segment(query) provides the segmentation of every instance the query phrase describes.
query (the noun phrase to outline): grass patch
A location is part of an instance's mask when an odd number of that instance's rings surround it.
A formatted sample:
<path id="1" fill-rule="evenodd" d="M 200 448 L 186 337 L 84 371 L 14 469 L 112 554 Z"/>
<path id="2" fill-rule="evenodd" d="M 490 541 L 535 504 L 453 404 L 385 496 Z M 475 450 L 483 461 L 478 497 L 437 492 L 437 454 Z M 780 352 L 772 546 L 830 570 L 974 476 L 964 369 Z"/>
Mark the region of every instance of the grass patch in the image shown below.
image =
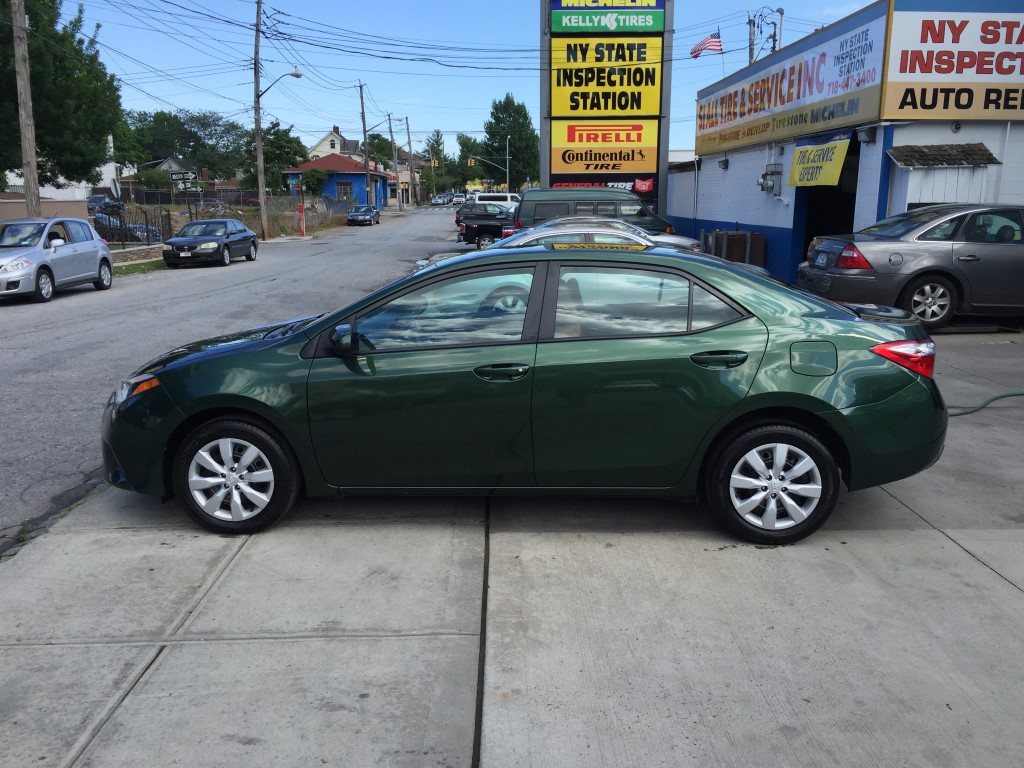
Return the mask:
<path id="1" fill-rule="evenodd" d="M 162 259 L 154 261 L 132 262 L 114 265 L 113 272 L 115 276 L 125 276 L 163 270 L 167 268 L 165 263 Z"/>
<path id="2" fill-rule="evenodd" d="M 33 534 L 41 530 L 41 526 L 32 523 L 28 523 L 23 526 L 19 532 L 18 536 L 19 540 L 23 542 L 28 540 Z"/>

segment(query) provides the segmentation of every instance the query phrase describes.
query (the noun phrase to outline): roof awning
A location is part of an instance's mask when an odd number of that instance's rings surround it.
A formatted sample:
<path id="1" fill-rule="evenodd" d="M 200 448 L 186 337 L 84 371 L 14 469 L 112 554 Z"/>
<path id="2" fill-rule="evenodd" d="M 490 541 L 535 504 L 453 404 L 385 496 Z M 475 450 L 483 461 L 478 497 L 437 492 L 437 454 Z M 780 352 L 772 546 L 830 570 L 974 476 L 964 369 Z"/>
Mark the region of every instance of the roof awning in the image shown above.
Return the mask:
<path id="1" fill-rule="evenodd" d="M 910 145 L 895 146 L 889 149 L 888 153 L 892 160 L 900 166 L 908 168 L 932 168 L 973 167 L 1002 164 L 983 143 L 964 143 L 962 144 Z"/>

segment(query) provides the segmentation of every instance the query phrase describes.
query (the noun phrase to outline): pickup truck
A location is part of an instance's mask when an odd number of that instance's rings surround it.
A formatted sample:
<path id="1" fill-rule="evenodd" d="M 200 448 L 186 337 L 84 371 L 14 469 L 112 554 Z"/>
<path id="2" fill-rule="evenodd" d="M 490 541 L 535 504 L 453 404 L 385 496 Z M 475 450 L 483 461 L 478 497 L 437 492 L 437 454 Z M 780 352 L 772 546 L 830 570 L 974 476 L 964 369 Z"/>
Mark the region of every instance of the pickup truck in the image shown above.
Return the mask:
<path id="1" fill-rule="evenodd" d="M 510 227 L 514 220 L 512 212 L 505 208 L 496 204 L 484 203 L 464 206 L 460 212 L 459 231 L 459 240 L 469 244 L 476 244 L 478 248 L 483 248 L 502 238 L 504 229 Z"/>

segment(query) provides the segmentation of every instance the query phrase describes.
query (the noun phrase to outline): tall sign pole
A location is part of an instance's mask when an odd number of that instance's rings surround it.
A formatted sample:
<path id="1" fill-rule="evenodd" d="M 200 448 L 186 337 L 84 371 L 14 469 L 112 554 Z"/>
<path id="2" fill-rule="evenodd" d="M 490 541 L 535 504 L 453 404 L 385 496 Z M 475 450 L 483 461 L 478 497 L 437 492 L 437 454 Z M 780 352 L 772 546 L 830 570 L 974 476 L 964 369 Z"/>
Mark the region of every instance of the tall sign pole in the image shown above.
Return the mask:
<path id="1" fill-rule="evenodd" d="M 674 0 L 643 0 L 643 13 L 637 13 L 640 2 L 616 12 L 613 2 L 591 8 L 576 0 L 542 0 L 541 89 L 542 127 L 542 184 L 554 187 L 613 187 L 633 191 L 655 209 L 663 210 L 667 165 L 672 37 Z"/>
<path id="2" fill-rule="evenodd" d="M 27 40 L 27 32 L 28 20 L 23 0 L 11 0 L 14 56 L 18 101 L 19 123 L 23 165 L 23 180 L 27 217 L 34 218 L 41 216 L 41 208 L 37 168 L 37 155 L 30 81 L 30 70 Z"/>
<path id="3" fill-rule="evenodd" d="M 266 191 L 266 180 L 264 164 L 260 101 L 261 97 L 260 80 L 260 49 L 262 0 L 257 0 L 256 5 L 255 39 L 254 46 L 254 141 L 256 160 L 258 205 L 260 210 L 261 239 L 266 241 L 268 237 L 269 225 L 267 212 Z"/>
<path id="4" fill-rule="evenodd" d="M 409 161 L 410 187 L 411 197 L 411 204 L 415 207 L 419 202 L 419 185 L 416 183 L 413 151 L 408 116 L 405 119 L 407 134 Z"/>

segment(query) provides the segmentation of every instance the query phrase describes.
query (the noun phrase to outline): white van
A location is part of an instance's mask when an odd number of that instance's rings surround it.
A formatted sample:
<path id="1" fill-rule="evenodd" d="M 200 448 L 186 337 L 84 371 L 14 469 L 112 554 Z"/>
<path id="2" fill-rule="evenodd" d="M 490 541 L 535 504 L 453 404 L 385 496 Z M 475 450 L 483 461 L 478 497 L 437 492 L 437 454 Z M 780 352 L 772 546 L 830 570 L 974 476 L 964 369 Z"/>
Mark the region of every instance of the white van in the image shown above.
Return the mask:
<path id="1" fill-rule="evenodd" d="M 479 192 L 476 197 L 476 203 L 493 203 L 508 209 L 513 208 L 519 204 L 521 197 L 517 194 Z"/>

